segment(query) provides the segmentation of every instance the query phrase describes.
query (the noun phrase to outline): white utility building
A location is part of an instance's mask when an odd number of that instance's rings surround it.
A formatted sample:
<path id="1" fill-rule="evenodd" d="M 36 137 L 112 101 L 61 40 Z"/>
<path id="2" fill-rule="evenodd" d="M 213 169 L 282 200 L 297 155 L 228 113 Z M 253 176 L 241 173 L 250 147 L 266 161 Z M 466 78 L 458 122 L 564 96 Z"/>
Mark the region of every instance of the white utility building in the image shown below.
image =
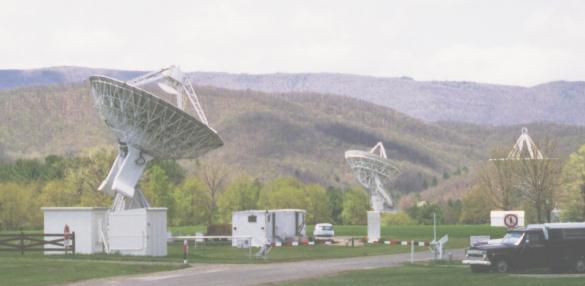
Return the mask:
<path id="1" fill-rule="evenodd" d="M 306 211 L 299 209 L 279 209 L 277 210 L 252 210 L 233 212 L 232 217 L 232 245 L 235 247 L 248 247 L 248 241 L 250 241 L 252 247 L 260 247 L 266 244 L 276 244 L 290 242 L 297 242 L 306 236 Z M 239 239 L 239 238 L 251 237 L 251 239 Z"/>
<path id="2" fill-rule="evenodd" d="M 118 253 L 124 255 L 167 256 L 167 225 L 166 208 L 147 208 L 133 209 L 113 212 L 106 208 L 80 207 L 47 207 L 42 209 L 44 213 L 44 233 L 64 233 L 65 224 L 69 226 L 70 232 L 75 232 L 76 253 L 89 254 L 106 252 L 107 253 Z M 47 251 L 46 254 L 62 254 L 62 252 L 51 252 Z"/>
<path id="3" fill-rule="evenodd" d="M 167 208 L 151 208 L 139 208 L 113 212 L 109 212 L 108 216 L 107 233 L 109 238 L 108 243 L 109 252 L 127 255 L 158 256 L 167 256 Z"/>
<path id="4" fill-rule="evenodd" d="M 99 229 L 101 222 L 105 215 L 108 209 L 106 208 L 82 207 L 42 207 L 44 215 L 44 233 L 64 233 L 65 225 L 68 225 L 70 232 L 75 232 L 76 253 L 86 254 L 103 253 L 103 242 L 100 238 Z M 63 252 L 50 252 L 48 251 L 44 254 L 63 254 Z M 51 245 L 51 248 L 56 248 L 56 246 Z"/>

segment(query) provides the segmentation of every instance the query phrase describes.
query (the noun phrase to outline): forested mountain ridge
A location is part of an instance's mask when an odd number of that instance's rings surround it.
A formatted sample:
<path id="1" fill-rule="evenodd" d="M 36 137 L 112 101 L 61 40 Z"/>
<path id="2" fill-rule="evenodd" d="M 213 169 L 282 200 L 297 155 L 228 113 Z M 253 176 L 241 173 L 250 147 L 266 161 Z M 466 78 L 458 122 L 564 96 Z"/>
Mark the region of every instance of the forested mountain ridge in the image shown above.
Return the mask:
<path id="1" fill-rule="evenodd" d="M 433 122 L 444 121 L 463 122 L 486 125 L 506 125 L 525 124 L 535 122 L 546 122 L 577 125 L 585 125 L 585 113 L 581 111 L 585 103 L 585 82 L 556 81 L 528 87 L 453 81 L 419 81 L 406 77 L 378 77 L 344 74 L 325 73 L 271 74 L 239 74 L 204 72 L 194 72 L 189 74 L 195 84 L 237 90 L 253 90 L 271 93 L 319 93 L 348 96 L 391 108 L 421 120 Z M 0 89 L 4 89 L 24 86 L 84 81 L 90 74 L 102 74 L 122 79 L 128 79 L 141 74 L 141 72 L 83 68 L 79 67 L 58 67 L 30 70 L 0 70 Z"/>

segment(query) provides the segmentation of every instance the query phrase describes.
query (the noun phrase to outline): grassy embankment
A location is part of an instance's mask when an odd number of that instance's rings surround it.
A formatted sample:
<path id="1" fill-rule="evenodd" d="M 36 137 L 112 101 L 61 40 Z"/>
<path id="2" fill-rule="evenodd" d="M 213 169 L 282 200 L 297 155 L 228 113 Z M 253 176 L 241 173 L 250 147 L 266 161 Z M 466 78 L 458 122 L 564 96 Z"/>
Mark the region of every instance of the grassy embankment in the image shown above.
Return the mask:
<path id="1" fill-rule="evenodd" d="M 129 264 L 113 263 L 109 261 L 83 261 L 67 259 L 51 258 L 45 258 L 27 255 L 21 257 L 18 255 L 7 256 L 0 256 L 0 285 L 9 285 L 13 286 L 50 285 L 68 283 L 82 280 L 115 276 L 146 273 L 160 271 L 179 269 L 180 265 L 166 264 L 143 264 L 137 263 Z"/>

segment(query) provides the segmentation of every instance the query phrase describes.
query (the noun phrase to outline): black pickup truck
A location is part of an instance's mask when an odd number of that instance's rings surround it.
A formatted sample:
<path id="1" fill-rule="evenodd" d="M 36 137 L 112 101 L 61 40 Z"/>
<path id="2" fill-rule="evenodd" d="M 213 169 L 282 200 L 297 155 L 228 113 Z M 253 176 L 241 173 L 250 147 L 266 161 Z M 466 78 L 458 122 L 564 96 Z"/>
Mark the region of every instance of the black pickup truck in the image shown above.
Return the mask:
<path id="1" fill-rule="evenodd" d="M 517 271 L 532 268 L 542 268 L 547 267 L 554 273 L 569 271 L 580 273 L 585 273 L 585 223 L 549 223 L 551 224 L 530 225 L 526 228 L 511 230 L 501 239 L 484 244 L 470 247 L 466 252 L 466 258 L 461 262 L 470 266 L 473 272 L 486 272 L 490 271 L 501 272 Z"/>

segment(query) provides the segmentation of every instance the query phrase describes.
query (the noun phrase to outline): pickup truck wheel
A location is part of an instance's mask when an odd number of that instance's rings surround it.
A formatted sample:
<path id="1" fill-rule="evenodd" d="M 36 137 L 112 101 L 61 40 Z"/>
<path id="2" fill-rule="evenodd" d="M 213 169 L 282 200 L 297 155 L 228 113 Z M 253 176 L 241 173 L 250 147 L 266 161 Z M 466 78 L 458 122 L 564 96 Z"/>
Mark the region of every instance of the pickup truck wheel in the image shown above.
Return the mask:
<path id="1" fill-rule="evenodd" d="M 585 273 L 585 259 L 583 258 L 579 258 L 575 260 L 574 265 L 574 271 L 578 273 Z"/>
<path id="2" fill-rule="evenodd" d="M 510 268 L 509 263 L 505 260 L 500 260 L 495 263 L 495 265 L 494 270 L 499 273 L 505 273 L 509 272 Z"/>

